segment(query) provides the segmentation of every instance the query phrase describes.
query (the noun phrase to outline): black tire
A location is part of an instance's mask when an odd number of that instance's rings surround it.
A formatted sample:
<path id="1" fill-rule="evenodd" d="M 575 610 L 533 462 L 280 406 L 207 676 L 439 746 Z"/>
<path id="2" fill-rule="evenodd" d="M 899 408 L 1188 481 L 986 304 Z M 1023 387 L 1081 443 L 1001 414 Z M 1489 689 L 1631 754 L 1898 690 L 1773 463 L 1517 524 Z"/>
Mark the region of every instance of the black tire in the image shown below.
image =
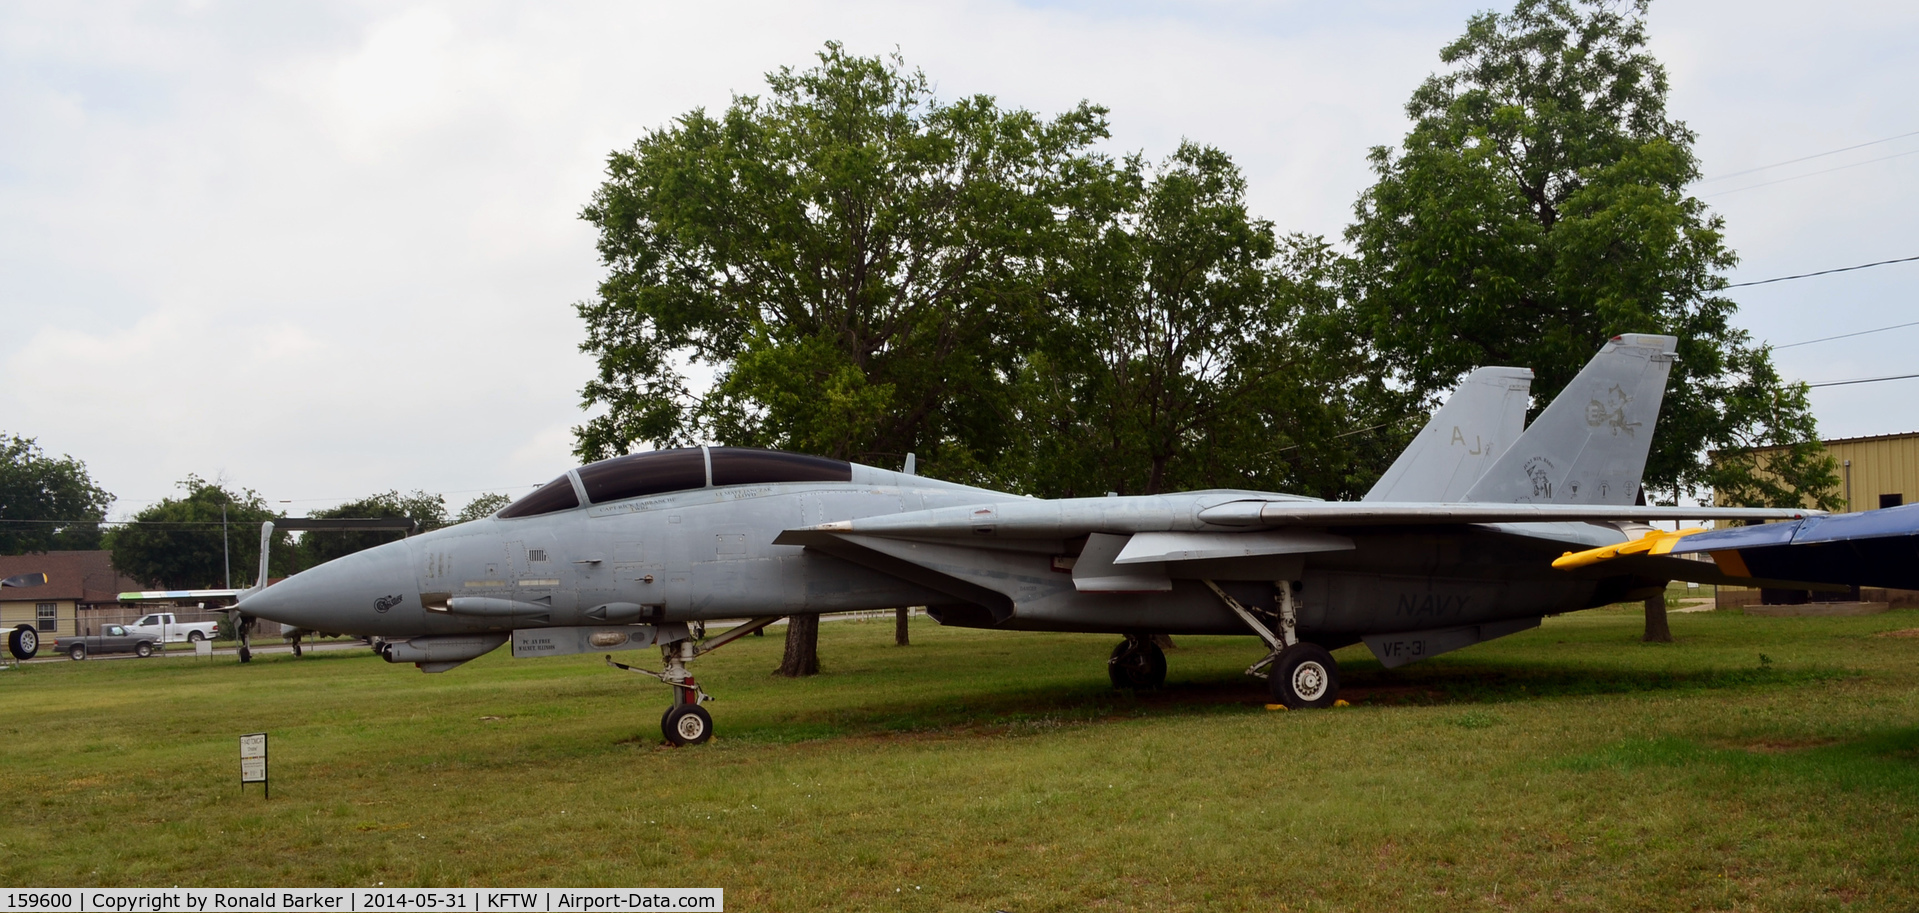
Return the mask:
<path id="1" fill-rule="evenodd" d="M 205 635 L 201 631 L 196 630 L 189 632 L 187 640 L 191 643 L 196 643 L 205 639 Z"/>
<path id="2" fill-rule="evenodd" d="M 1315 644 L 1300 642 L 1284 650 L 1271 669 L 1269 683 L 1273 701 L 1292 709 L 1331 707 L 1337 698 L 1339 687 L 1338 667 L 1328 651 Z"/>
<path id="3" fill-rule="evenodd" d="M 87 659 L 87 650 L 84 644 L 77 643 L 70 646 L 67 651 L 70 658 L 75 661 L 81 661 Z"/>
<path id="4" fill-rule="evenodd" d="M 140 658 L 149 658 L 154 652 L 152 643 L 142 642 L 137 644 L 134 651 L 136 656 Z"/>
<path id="5" fill-rule="evenodd" d="M 250 649 L 247 645 L 243 644 L 238 647 L 239 662 L 244 663 L 249 663 L 252 657 Z"/>
<path id="6" fill-rule="evenodd" d="M 1108 664 L 1109 678 L 1114 688 L 1120 690 L 1151 691 L 1164 686 L 1167 670 L 1167 663 L 1163 650 L 1149 639 L 1144 636 L 1124 641 L 1114 647 Z"/>
<path id="7" fill-rule="evenodd" d="M 674 704 L 667 712 L 662 721 L 663 733 L 668 742 L 676 746 L 703 744 L 711 738 L 713 729 L 711 717 L 703 708 L 696 704 Z"/>
<path id="8" fill-rule="evenodd" d="M 39 648 L 40 642 L 39 634 L 35 629 L 23 625 L 12 630 L 8 636 L 8 650 L 15 659 L 24 661 L 34 658 Z"/>

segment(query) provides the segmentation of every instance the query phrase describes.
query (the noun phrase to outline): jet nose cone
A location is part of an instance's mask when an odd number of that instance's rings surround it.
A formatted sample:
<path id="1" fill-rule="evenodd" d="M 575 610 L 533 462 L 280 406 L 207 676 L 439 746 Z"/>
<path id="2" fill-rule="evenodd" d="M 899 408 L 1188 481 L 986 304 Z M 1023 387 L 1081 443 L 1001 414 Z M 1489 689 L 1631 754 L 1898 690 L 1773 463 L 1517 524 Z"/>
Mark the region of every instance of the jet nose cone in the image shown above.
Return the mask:
<path id="1" fill-rule="evenodd" d="M 410 543 L 401 540 L 339 558 L 300 573 L 241 599 L 234 608 L 246 614 L 306 629 L 340 634 L 382 634 L 402 617 L 418 617 L 420 606 L 416 582 L 411 572 Z"/>

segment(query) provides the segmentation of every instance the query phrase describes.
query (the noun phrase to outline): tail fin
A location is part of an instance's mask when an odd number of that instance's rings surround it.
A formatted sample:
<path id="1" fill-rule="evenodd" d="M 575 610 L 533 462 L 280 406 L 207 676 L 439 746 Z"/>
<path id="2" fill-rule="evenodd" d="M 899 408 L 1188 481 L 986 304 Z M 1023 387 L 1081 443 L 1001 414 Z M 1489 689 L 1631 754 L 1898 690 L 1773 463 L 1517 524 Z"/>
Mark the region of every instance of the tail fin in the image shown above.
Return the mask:
<path id="1" fill-rule="evenodd" d="M 1638 334 L 1615 336 L 1469 490 L 1464 500 L 1485 502 L 1631 505 L 1638 492 L 1676 346 L 1675 337 Z"/>
<path id="2" fill-rule="evenodd" d="M 1460 501 L 1493 461 L 1522 434 L 1533 372 L 1527 368 L 1481 367 L 1466 378 L 1362 500 L 1369 501 Z"/>

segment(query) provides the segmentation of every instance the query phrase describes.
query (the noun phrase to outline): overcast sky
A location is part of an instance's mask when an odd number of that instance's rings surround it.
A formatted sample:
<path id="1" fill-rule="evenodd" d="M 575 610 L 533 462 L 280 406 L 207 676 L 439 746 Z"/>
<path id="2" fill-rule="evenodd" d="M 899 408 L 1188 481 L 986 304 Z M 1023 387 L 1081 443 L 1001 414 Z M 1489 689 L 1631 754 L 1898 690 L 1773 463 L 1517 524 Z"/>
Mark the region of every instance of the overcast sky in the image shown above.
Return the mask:
<path id="1" fill-rule="evenodd" d="M 866 55 L 898 50 L 935 80 L 943 98 L 979 92 L 1050 115 L 1086 98 L 1111 108 L 1112 149 L 1163 157 L 1184 137 L 1224 148 L 1246 171 L 1256 212 L 1282 229 L 1338 237 L 1369 178 L 1364 152 L 1404 135 L 1404 101 L 1481 3 L 948 3 L 942 4 L 4 3 L 0 15 L 0 428 L 85 461 L 125 515 L 169 494 L 189 472 L 253 488 L 296 514 L 386 489 L 441 491 L 454 509 L 482 490 L 522 493 L 570 465 L 570 429 L 581 421 L 578 390 L 591 371 L 572 304 L 591 295 L 600 272 L 589 226 L 577 219 L 609 152 L 692 107 L 720 108 L 780 65 L 806 66 L 827 39 Z M 1652 47 L 1672 74 L 1671 112 L 1696 129 L 1707 178 L 1918 131 L 1919 4 L 1662 1 L 1651 12 Z M 1919 254 L 1919 135 L 1699 185 L 1741 256 L 1735 283 Z M 1919 262 L 1737 290 L 1741 325 L 1776 345 L 1918 320 Z M 1912 373 L 1919 327 L 1779 351 L 1786 376 L 1813 382 Z M 1919 431 L 1919 380 L 1815 389 L 1813 399 L 1826 437 Z"/>

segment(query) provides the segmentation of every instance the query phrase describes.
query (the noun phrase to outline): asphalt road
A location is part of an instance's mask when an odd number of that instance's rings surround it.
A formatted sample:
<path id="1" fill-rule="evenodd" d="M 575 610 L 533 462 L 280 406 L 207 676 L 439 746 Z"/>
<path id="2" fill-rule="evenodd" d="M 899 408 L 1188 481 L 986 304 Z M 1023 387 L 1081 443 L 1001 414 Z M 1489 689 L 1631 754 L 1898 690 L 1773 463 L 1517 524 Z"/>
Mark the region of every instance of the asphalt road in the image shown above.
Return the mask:
<path id="1" fill-rule="evenodd" d="M 365 641 L 346 639 L 330 639 L 321 641 L 303 641 L 303 651 L 358 649 L 370 649 Z M 49 637 L 43 643 L 38 655 L 27 663 L 72 662 L 70 658 L 53 648 L 53 638 Z M 174 643 L 163 651 L 156 651 L 151 658 L 157 659 L 180 658 L 197 658 L 197 654 L 188 643 Z M 868 612 L 854 612 L 823 615 L 821 620 L 826 622 L 867 618 L 891 618 L 894 614 L 891 610 Z M 275 639 L 253 645 L 252 652 L 259 655 L 292 653 L 291 646 L 282 641 Z M 87 661 L 133 660 L 139 658 L 132 653 L 88 655 Z M 716 634 L 734 626 L 737 622 L 722 621 L 708 624 L 708 634 Z M 233 647 L 216 647 L 212 652 L 214 656 L 232 656 L 237 663 L 237 649 Z M 914 608 L 911 614 L 918 615 L 924 614 L 922 609 Z M 783 619 L 772 626 L 777 627 L 787 623 Z"/>
<path id="2" fill-rule="evenodd" d="M 338 639 L 317 642 L 303 641 L 303 651 L 324 651 L 350 649 L 370 649 L 364 641 Z M 162 659 L 199 658 L 189 643 L 168 644 L 168 649 L 155 652 L 150 659 Z M 73 662 L 64 653 L 55 651 L 50 637 L 43 644 L 36 658 L 25 662 L 31 664 L 54 662 Z M 267 644 L 255 644 L 251 650 L 255 655 L 292 653 L 291 646 L 278 640 Z M 131 653 L 88 655 L 86 662 L 140 659 Z M 211 655 L 233 657 L 237 663 L 237 647 L 220 647 L 213 650 Z"/>

